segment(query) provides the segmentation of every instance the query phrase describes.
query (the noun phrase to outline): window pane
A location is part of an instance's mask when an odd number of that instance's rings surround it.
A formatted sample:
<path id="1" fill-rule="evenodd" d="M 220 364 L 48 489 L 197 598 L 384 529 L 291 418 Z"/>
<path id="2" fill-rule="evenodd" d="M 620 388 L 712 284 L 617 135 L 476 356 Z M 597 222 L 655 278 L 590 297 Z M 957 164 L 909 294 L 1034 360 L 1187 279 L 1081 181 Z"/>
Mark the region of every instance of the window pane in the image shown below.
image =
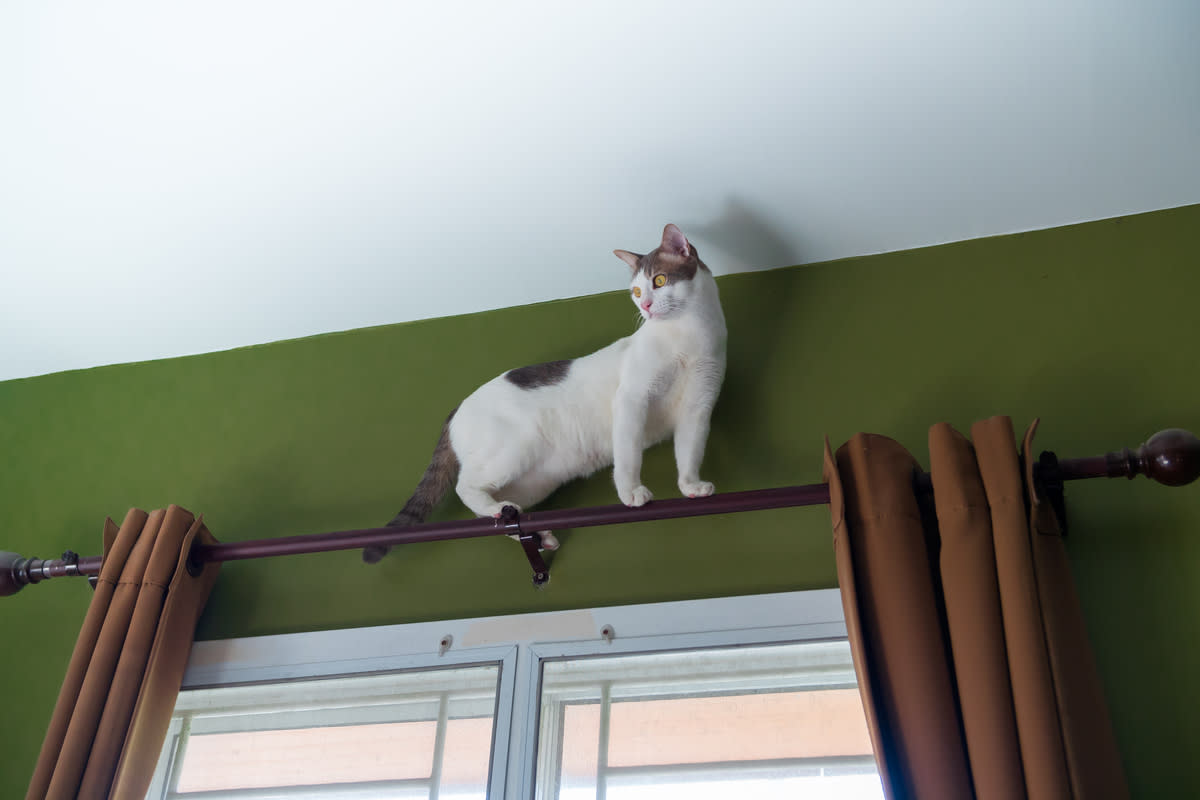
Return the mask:
<path id="1" fill-rule="evenodd" d="M 440 797 L 485 799 L 489 773 L 489 760 L 478 758 L 477 753 L 486 755 L 491 752 L 493 733 L 493 718 L 449 719 L 446 733 Z"/>
<path id="2" fill-rule="evenodd" d="M 543 663 L 537 775 L 537 798 L 624 798 L 791 797 L 883 798 L 846 642 L 805 643 L 553 661 Z"/>
<path id="3" fill-rule="evenodd" d="M 181 693 L 175 712 L 179 733 L 167 751 L 176 753 L 168 797 L 186 797 L 195 792 L 222 792 L 233 798 L 243 791 L 287 787 L 284 797 L 358 797 L 391 798 L 428 797 L 435 786 L 443 798 L 485 798 L 488 780 L 499 669 L 497 665 L 457 668 L 188 691 Z"/>

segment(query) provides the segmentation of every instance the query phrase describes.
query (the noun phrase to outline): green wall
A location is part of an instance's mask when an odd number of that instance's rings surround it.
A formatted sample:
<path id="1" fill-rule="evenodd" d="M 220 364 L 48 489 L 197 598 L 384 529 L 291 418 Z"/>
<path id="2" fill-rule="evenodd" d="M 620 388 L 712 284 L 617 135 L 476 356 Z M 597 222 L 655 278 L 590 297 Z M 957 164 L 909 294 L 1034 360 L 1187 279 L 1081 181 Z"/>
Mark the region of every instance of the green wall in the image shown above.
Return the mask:
<path id="1" fill-rule="evenodd" d="M 1090 455 L 1135 443 L 1164 426 L 1200 427 L 1197 237 L 1200 205 L 1095 223 L 720 279 L 730 333 L 729 369 L 708 449 L 705 474 L 721 492 L 819 481 L 822 436 L 838 444 L 860 429 L 891 435 L 926 462 L 928 425 L 946 419 L 964 430 L 976 419 L 1005 412 L 1021 427 L 1037 415 L 1043 419 L 1039 444 L 1065 455 Z M 373 526 L 391 518 L 424 468 L 446 412 L 477 384 L 509 367 L 585 353 L 630 331 L 632 312 L 623 291 L 606 295 L 304 339 L 202 356 L 94 369 L 0 383 L 0 547 L 35 556 L 99 552 L 102 518 L 175 502 L 205 515 L 212 532 L 224 541 Z M 226 564 L 199 629 L 202 639 L 481 615 L 834 586 L 828 514 L 819 507 L 566 532 L 547 588 L 534 591 L 519 545 L 502 538 L 408 546 L 372 569 L 350 552 Z M 1091 481 L 1068 489 L 1073 528 L 1068 545 L 1131 780 L 1137 797 L 1200 795 L 1192 752 L 1200 743 L 1200 489 Z M 64 579 L 0 600 L 4 725 L 0 727 L 0 798 L 22 796 L 88 597 L 86 582 Z M 615 503 L 608 475 L 562 489 L 547 507 Z M 675 494 L 671 449 L 660 446 L 646 456 L 645 482 L 662 497 Z M 222 325 L 222 308 L 195 308 L 181 295 L 178 314 L 203 314 Z M 137 313 L 132 307 L 97 310 L 96 326 L 109 314 Z M 466 516 L 455 499 L 440 518 Z M 613 286 L 624 277 L 614 261 Z"/>

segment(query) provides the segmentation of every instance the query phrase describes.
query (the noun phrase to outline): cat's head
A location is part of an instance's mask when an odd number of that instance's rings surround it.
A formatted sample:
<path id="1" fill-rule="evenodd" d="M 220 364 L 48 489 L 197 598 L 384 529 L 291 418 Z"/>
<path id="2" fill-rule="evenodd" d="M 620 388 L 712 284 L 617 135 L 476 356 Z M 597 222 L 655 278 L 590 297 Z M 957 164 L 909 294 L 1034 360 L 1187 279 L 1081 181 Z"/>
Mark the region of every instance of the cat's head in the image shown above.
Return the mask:
<path id="1" fill-rule="evenodd" d="M 710 276 L 708 268 L 700 259 L 695 248 L 675 225 L 669 223 L 664 230 L 660 246 L 644 255 L 618 249 L 613 252 L 631 268 L 630 297 L 645 320 L 668 319 L 686 309 L 698 289 L 697 275 Z"/>

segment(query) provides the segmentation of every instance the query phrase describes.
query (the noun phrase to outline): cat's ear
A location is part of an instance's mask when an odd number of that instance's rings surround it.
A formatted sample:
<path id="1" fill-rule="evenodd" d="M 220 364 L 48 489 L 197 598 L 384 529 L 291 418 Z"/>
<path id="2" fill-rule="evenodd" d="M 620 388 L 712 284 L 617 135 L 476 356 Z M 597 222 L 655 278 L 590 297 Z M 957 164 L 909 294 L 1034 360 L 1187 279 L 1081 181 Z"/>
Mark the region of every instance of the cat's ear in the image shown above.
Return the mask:
<path id="1" fill-rule="evenodd" d="M 673 224 L 667 224 L 664 229 L 661 247 L 662 250 L 674 255 L 686 258 L 691 254 L 691 248 L 688 241 L 680 229 Z"/>
<path id="2" fill-rule="evenodd" d="M 627 264 L 632 270 L 636 271 L 638 268 L 639 262 L 642 256 L 625 250 L 618 249 L 613 251 L 615 255 Z"/>

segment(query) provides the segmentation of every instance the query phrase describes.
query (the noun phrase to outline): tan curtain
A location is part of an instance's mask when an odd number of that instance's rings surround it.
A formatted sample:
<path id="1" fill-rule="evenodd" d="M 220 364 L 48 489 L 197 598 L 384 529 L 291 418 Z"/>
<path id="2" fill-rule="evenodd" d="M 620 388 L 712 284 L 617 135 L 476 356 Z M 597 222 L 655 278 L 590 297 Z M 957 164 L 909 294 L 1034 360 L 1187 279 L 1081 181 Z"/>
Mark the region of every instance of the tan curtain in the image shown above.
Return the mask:
<path id="1" fill-rule="evenodd" d="M 894 800 L 1025 798 L 1032 800 L 1081 800 L 1128 797 L 1127 785 L 1074 587 L 1058 519 L 1034 486 L 1032 442 L 1036 421 L 1023 438 L 1024 473 L 1016 450 L 1011 420 L 996 416 L 972 426 L 970 441 L 946 424 L 934 425 L 929 436 L 933 498 L 923 497 L 913 488 L 919 465 L 898 443 L 880 435 L 858 434 L 833 454 L 825 442 L 825 478 L 830 487 L 834 543 L 846 620 L 862 696 L 886 794 Z"/>
<path id="2" fill-rule="evenodd" d="M 106 520 L 101 571 L 26 796 L 27 800 L 89 798 L 142 798 L 148 790 L 185 669 L 197 620 L 215 581 L 220 564 L 207 564 L 189 571 L 187 557 L 193 542 L 216 542 L 201 520 L 178 506 L 147 512 L 131 508 L 119 529 L 111 520 Z"/>

